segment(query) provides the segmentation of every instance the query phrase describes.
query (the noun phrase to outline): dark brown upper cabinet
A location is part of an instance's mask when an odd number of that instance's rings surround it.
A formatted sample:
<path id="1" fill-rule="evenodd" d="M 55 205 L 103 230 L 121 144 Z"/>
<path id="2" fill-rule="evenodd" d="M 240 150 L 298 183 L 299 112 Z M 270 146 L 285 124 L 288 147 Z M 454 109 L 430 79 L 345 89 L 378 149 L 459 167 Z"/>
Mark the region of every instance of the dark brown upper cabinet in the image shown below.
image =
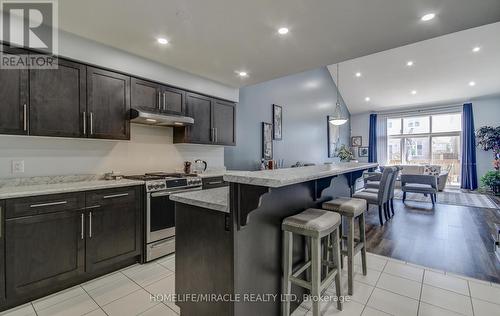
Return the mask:
<path id="1" fill-rule="evenodd" d="M 0 69 L 0 133 L 5 134 L 27 135 L 29 130 L 28 87 L 28 70 L 22 69 Z M 15 54 L 19 51 L 10 50 L 10 47 L 0 44 L 0 50 L 4 55 Z"/>
<path id="2" fill-rule="evenodd" d="M 222 145 L 235 145 L 236 141 L 235 128 L 235 124 L 236 116 L 235 107 L 234 103 L 224 101 L 215 99 L 212 104 L 212 120 L 214 132 L 214 143 Z"/>
<path id="3" fill-rule="evenodd" d="M 186 95 L 185 91 L 163 85 L 153 82 L 140 79 L 132 78 L 131 83 L 132 90 L 131 97 L 132 108 L 140 107 L 152 110 L 157 110 L 161 111 L 166 110 L 178 113 L 184 113 L 184 107 Z"/>
<path id="4" fill-rule="evenodd" d="M 132 108 L 140 107 L 152 110 L 160 110 L 162 103 L 161 85 L 156 83 L 139 79 L 133 78 L 131 80 L 131 104 Z"/>
<path id="5" fill-rule="evenodd" d="M 86 107 L 86 66 L 81 64 L 68 61 L 62 59 L 58 59 L 58 69 L 31 69 L 29 75 L 29 115 L 30 113 L 29 125 L 30 135 L 47 136 L 72 137 L 85 137 Z"/>
<path id="6" fill-rule="evenodd" d="M 235 145 L 235 105 L 232 103 L 193 93 L 186 93 L 186 103 L 185 114 L 194 118 L 194 125 L 185 127 L 175 127 L 174 132 L 174 143 L 181 143 L 213 144 L 224 145 Z"/>
<path id="7" fill-rule="evenodd" d="M 130 77 L 125 75 L 97 68 L 87 67 L 87 102 L 88 120 L 87 129 L 88 137 L 92 138 L 115 139 L 119 139 L 130 140 Z"/>

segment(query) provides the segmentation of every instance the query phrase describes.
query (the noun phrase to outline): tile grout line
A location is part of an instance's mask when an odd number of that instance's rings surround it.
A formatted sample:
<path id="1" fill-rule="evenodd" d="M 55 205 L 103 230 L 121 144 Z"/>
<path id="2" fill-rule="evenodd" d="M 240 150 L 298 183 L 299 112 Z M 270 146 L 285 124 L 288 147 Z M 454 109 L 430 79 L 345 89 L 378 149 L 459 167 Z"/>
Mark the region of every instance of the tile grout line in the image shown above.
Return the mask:
<path id="1" fill-rule="evenodd" d="M 417 315 L 419 315 L 420 307 L 420 306 L 422 302 L 421 300 L 422 296 L 423 288 L 424 284 L 425 272 L 426 270 L 424 269 L 422 274 L 421 285 L 420 283 L 421 290 L 420 288 L 420 293 L 418 301 Z"/>
<path id="2" fill-rule="evenodd" d="M 34 311 L 36 316 L 38 316 L 38 312 L 36 310 L 34 306 L 33 301 L 30 302 L 30 303 L 33 309 L 33 311 Z"/>
<path id="3" fill-rule="evenodd" d="M 105 311 L 104 310 L 91 295 L 82 287 L 84 286 L 80 286 L 83 290 L 94 302 L 98 307 L 98 309 L 99 309 L 104 312 L 105 315 L 107 315 L 109 314 Z M 96 310 L 94 310 L 90 312 L 83 315 L 85 315 L 90 313 L 92 312 Z"/>
<path id="4" fill-rule="evenodd" d="M 383 270 L 385 270 L 386 264 L 387 266 L 388 261 L 386 261 L 378 278 L 377 279 L 377 280 L 373 286 L 373 289 L 364 306 L 361 315 L 365 311 L 366 307 L 374 308 L 369 306 L 368 305 L 368 304 L 373 294 L 373 293 L 377 287 L 375 286 L 377 285 L 379 281 L 381 276 L 382 276 Z M 373 308 L 377 310 L 379 309 Z M 382 311 L 380 312 L 385 312 L 383 311 Z M 362 281 L 361 283 L 363 283 Z M 389 314 L 388 312 L 387 314 Z"/>
<path id="5" fill-rule="evenodd" d="M 473 301 L 472 302 L 472 297 L 469 281 L 465 281 L 467 282 L 467 285 L 469 293 L 469 297 L 471 305 L 472 312 L 473 316 L 475 315 Z"/>

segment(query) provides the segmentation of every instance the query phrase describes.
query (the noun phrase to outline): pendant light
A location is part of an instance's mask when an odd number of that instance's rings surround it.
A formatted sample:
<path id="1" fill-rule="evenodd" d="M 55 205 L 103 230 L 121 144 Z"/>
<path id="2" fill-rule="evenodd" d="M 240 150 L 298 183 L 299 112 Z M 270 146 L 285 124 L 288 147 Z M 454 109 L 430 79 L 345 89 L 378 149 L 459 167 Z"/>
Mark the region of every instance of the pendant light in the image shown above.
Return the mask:
<path id="1" fill-rule="evenodd" d="M 337 89 L 337 100 L 335 109 L 334 113 L 330 118 L 330 123 L 337 126 L 345 124 L 348 120 L 343 114 L 340 102 L 340 94 L 339 89 L 340 85 L 339 70 L 339 63 L 337 63 L 337 85 L 336 83 Z"/>

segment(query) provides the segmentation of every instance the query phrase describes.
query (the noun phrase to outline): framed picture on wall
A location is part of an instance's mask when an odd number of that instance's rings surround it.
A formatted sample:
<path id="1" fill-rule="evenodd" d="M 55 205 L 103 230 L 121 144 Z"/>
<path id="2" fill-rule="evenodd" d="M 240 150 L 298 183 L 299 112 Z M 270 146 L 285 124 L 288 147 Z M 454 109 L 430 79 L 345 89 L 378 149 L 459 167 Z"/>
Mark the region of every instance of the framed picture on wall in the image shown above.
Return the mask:
<path id="1" fill-rule="evenodd" d="M 358 157 L 368 157 L 368 147 L 359 147 L 358 150 Z"/>
<path id="2" fill-rule="evenodd" d="M 267 160 L 271 160 L 273 157 L 273 125 L 269 123 L 262 122 L 262 158 L 263 158 Z"/>
<path id="3" fill-rule="evenodd" d="M 274 104 L 273 105 L 273 139 L 276 140 L 282 140 L 282 107 L 278 105 Z"/>
<path id="4" fill-rule="evenodd" d="M 361 147 L 362 145 L 362 136 L 355 136 L 351 137 L 351 147 Z"/>

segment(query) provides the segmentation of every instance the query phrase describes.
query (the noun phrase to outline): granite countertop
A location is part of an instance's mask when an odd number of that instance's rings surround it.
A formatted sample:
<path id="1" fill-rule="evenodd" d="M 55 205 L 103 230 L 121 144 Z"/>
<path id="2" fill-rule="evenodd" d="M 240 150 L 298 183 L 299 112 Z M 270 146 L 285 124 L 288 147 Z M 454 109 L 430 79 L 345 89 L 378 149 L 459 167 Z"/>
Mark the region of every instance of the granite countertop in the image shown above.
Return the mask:
<path id="1" fill-rule="evenodd" d="M 219 177 L 225 175 L 227 171 L 225 170 L 211 170 L 202 173 L 198 173 L 197 175 L 202 178 L 217 177 Z"/>
<path id="2" fill-rule="evenodd" d="M 229 187 L 222 187 L 220 188 L 210 189 L 204 190 L 187 192 L 183 193 L 179 193 L 170 195 L 170 199 L 174 201 L 186 204 L 228 213 L 229 213 L 228 201 L 229 199 Z"/>
<path id="3" fill-rule="evenodd" d="M 351 162 L 347 163 L 337 163 L 326 165 L 312 166 L 259 171 L 227 171 L 223 177 L 225 181 L 246 184 L 270 187 L 280 187 L 309 181 L 331 176 L 338 175 L 370 168 L 377 167 L 378 163 L 356 163 Z"/>
<path id="4" fill-rule="evenodd" d="M 0 179 L 0 199 L 16 198 L 30 196 L 84 191 L 122 187 L 138 185 L 144 185 L 143 181 L 123 179 L 119 180 L 103 180 L 101 177 L 93 175 L 77 175 L 73 176 L 39 177 L 28 178 L 6 179 Z"/>

